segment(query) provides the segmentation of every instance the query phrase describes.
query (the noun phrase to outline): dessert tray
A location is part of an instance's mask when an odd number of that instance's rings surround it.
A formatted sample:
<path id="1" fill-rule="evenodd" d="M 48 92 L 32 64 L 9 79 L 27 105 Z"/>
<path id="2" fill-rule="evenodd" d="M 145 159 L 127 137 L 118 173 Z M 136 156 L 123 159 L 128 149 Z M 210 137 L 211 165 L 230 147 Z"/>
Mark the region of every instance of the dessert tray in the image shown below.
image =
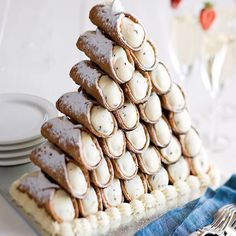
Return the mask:
<path id="1" fill-rule="evenodd" d="M 175 206 L 183 204 L 199 196 L 207 187 L 216 185 L 219 179 L 216 169 L 210 164 L 198 133 L 192 123 L 186 104 L 184 93 L 179 85 L 172 81 L 171 77 L 165 65 L 159 61 L 157 56 L 158 52 L 153 42 L 149 39 L 143 26 L 137 18 L 124 10 L 119 1 L 115 0 L 93 6 L 89 14 L 90 21 L 98 28 L 93 31 L 88 31 L 81 35 L 76 44 L 79 50 L 85 53 L 90 60 L 84 60 L 73 66 L 70 72 L 70 77 L 79 86 L 77 91 L 66 93 L 59 98 L 56 104 L 57 109 L 65 115 L 51 119 L 43 124 L 41 130 L 42 136 L 49 141 L 36 148 L 30 155 L 30 161 L 40 169 L 31 173 L 26 173 L 19 179 L 13 182 L 10 188 L 10 193 L 16 204 L 34 220 L 47 235 L 93 235 L 114 234 L 118 235 L 124 233 L 133 234 L 136 230 Z"/>

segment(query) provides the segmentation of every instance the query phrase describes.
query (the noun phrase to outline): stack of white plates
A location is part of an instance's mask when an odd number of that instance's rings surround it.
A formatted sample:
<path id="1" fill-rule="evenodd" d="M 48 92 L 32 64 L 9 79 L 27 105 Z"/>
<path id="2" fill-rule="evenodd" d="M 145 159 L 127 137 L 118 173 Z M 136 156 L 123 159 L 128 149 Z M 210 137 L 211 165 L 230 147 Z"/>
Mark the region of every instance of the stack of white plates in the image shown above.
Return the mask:
<path id="1" fill-rule="evenodd" d="M 57 116 L 57 111 L 53 105 L 48 101 L 39 97 L 30 95 L 22 94 L 17 94 L 0 94 L 0 166 L 6 166 L 23 164 L 29 162 L 29 155 L 33 149 L 45 141 L 40 134 L 40 130 L 43 123 L 47 120 Z"/>

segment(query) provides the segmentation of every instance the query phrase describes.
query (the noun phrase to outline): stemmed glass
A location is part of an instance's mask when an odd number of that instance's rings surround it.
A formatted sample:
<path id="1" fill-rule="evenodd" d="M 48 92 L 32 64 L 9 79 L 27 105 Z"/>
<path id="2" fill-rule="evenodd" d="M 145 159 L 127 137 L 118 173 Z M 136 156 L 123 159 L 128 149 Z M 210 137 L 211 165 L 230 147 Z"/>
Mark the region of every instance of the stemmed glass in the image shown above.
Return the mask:
<path id="1" fill-rule="evenodd" d="M 212 100 L 211 108 L 209 112 L 208 121 L 209 132 L 207 133 L 205 142 L 208 142 L 208 147 L 213 151 L 222 151 L 230 144 L 230 140 L 217 132 L 218 125 L 217 124 L 217 117 L 222 119 L 221 115 L 225 113 L 224 111 L 226 106 L 220 106 L 219 101 L 223 91 L 226 85 L 232 78 L 235 70 L 236 56 L 236 34 L 234 34 L 233 30 L 231 25 L 233 21 L 225 11 L 221 9 L 217 12 L 219 20 L 212 29 L 204 34 L 203 46 L 202 50 L 201 71 L 203 82 L 206 88 L 209 92 L 211 96 Z M 234 116 L 235 110 L 231 109 L 230 119 Z"/>

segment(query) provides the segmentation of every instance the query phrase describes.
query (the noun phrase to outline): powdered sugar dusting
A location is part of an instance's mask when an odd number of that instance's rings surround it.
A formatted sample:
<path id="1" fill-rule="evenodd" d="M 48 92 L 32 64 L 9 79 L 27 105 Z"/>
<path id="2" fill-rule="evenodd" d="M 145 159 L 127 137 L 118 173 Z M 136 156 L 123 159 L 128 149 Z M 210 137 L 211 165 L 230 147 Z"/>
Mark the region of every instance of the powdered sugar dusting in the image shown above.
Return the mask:
<path id="1" fill-rule="evenodd" d="M 104 64 L 110 64 L 112 55 L 113 44 L 115 44 L 111 40 L 107 38 L 102 34 L 100 30 L 95 30 L 97 31 L 88 31 L 83 34 L 80 38 L 80 40 L 82 40 L 85 46 L 85 50 L 89 51 L 91 53 L 95 56 L 97 61 L 99 61 Z"/>
<path id="2" fill-rule="evenodd" d="M 121 0 L 113 0 L 111 6 L 111 10 L 113 14 L 116 13 L 121 13 L 125 11 L 125 10 L 120 1 Z"/>
<path id="3" fill-rule="evenodd" d="M 98 80 L 103 74 L 92 62 L 88 61 L 82 61 L 80 62 L 74 66 L 74 69 L 76 74 L 75 76 L 80 78 L 82 81 L 82 83 L 86 83 L 90 88 L 94 86 Z"/>
<path id="4" fill-rule="evenodd" d="M 55 189 L 59 189 L 60 187 L 57 185 L 49 181 L 42 172 L 38 171 L 36 172 L 34 172 L 24 177 L 20 180 L 19 190 L 25 192 L 27 192 L 28 195 L 34 199 L 35 199 L 39 206 L 41 206 L 47 203 L 50 199 L 50 197 L 53 193 Z"/>

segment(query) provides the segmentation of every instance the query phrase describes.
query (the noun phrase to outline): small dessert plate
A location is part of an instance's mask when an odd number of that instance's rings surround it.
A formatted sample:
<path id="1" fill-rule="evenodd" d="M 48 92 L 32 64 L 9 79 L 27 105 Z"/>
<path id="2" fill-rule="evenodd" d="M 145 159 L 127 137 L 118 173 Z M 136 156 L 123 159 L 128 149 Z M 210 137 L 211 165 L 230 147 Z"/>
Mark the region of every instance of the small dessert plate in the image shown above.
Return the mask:
<path id="1" fill-rule="evenodd" d="M 23 157 L 19 157 L 10 159 L 0 159 L 0 166 L 13 166 L 18 165 L 25 164 L 30 162 L 30 160 L 28 156 L 21 156 Z"/>
<path id="2" fill-rule="evenodd" d="M 53 104 L 46 100 L 42 98 L 36 96 L 25 94 L 10 93 L 8 94 L 0 94 L 0 105 L 1 109 L 0 124 L 0 145 L 4 145 L 17 144 L 25 142 L 34 140 L 41 137 L 40 133 L 40 129 L 42 124 L 49 119 L 57 116 L 57 111 Z"/>

